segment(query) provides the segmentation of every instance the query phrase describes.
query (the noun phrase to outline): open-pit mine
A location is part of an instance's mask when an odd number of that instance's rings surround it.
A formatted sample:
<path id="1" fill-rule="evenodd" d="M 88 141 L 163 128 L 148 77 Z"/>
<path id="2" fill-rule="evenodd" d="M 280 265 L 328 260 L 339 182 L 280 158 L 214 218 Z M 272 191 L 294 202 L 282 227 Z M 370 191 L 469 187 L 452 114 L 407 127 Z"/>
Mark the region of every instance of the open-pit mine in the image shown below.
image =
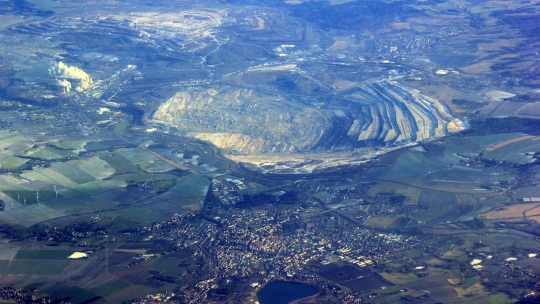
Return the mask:
<path id="1" fill-rule="evenodd" d="M 392 148 L 443 136 L 465 129 L 467 124 L 452 116 L 451 111 L 442 103 L 413 89 L 390 80 L 377 80 L 361 83 L 357 87 L 335 95 L 328 101 L 329 105 L 320 106 L 318 99 L 312 100 L 312 104 L 302 102 L 298 97 L 291 94 L 270 93 L 244 87 L 224 86 L 214 89 L 191 88 L 177 93 L 158 108 L 152 117 L 152 122 L 174 127 L 181 132 L 202 140 L 210 142 L 223 150 L 231 157 L 249 162 L 254 162 L 249 156 L 257 156 L 258 162 L 268 164 L 270 160 L 265 155 L 274 155 L 272 159 L 304 161 L 318 158 L 314 152 L 325 153 L 324 167 L 330 166 L 328 159 L 332 159 L 332 152 L 341 155 L 345 152 L 350 152 L 350 161 L 372 157 L 376 147 Z M 294 155 L 300 153 L 301 157 Z M 362 156 L 358 155 L 361 150 Z"/>
<path id="2" fill-rule="evenodd" d="M 210 5 L 184 4 L 166 9 L 140 4 L 136 8 L 116 3 L 105 5 L 109 9 L 90 10 L 83 16 L 61 14 L 19 22 L 9 27 L 3 41 L 2 63 L 12 67 L 10 77 L 0 84 L 7 97 L 32 103 L 69 104 L 115 108 L 131 116 L 134 129 L 188 136 L 216 145 L 229 158 L 265 172 L 310 172 L 336 166 L 361 163 L 383 153 L 409 145 L 446 136 L 468 128 L 464 111 L 450 101 L 463 97 L 456 90 L 442 86 L 442 90 L 434 89 L 433 83 L 446 81 L 456 88 L 478 76 L 459 69 L 458 61 L 444 60 L 440 50 L 457 33 L 470 31 L 471 27 L 453 20 L 440 31 L 416 34 L 410 34 L 406 28 L 392 25 L 395 36 L 388 34 L 386 21 L 394 20 L 396 12 L 391 9 L 374 11 L 357 25 L 381 33 L 377 37 L 337 23 L 333 25 L 315 20 L 317 4 L 297 4 L 289 14 L 277 7 L 216 4 Z M 403 6 L 415 18 L 430 18 L 424 10 Z M 98 122 L 113 129 L 114 120 L 102 119 Z M 475 55 L 455 57 L 462 61 L 474 61 Z M 459 103 L 470 106 L 484 101 L 475 99 Z M 41 50 L 32 54 L 29 49 Z M 330 11 L 339 7 L 329 6 Z"/>

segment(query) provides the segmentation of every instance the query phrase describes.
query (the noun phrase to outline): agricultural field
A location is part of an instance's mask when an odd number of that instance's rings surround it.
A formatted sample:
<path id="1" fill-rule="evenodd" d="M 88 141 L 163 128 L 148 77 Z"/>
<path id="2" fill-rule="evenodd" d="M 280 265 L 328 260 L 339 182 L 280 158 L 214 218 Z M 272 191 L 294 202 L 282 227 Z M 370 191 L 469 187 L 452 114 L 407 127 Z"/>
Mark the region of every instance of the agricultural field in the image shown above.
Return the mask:
<path id="1" fill-rule="evenodd" d="M 139 168 L 136 167 L 133 163 L 123 156 L 119 154 L 107 154 L 109 155 L 100 156 L 100 159 L 105 161 L 106 162 L 114 169 L 117 174 L 135 174 L 141 172 Z"/>
<path id="2" fill-rule="evenodd" d="M 451 191 L 457 189 L 462 192 L 474 192 L 480 183 L 490 176 L 505 174 L 499 169 L 491 169 L 486 172 L 484 167 L 478 168 L 471 166 L 458 165 L 459 162 L 466 162 L 470 158 L 478 155 L 487 148 L 511 140 L 523 137 L 523 133 L 508 133 L 483 136 L 459 137 L 450 139 L 439 144 L 425 144 L 416 148 L 409 148 L 406 153 L 391 153 L 380 158 L 377 165 L 367 172 L 365 177 L 393 181 L 431 189 Z M 388 171 L 387 167 L 391 167 Z"/>
<path id="3" fill-rule="evenodd" d="M 88 290 L 92 293 L 99 296 L 104 297 L 105 297 L 118 292 L 130 286 L 131 286 L 131 284 L 125 281 L 119 279 L 107 284 L 99 285 Z"/>
<path id="4" fill-rule="evenodd" d="M 1 161 L 2 167 L 6 170 L 16 170 L 21 168 L 24 164 L 28 162 L 28 159 L 24 159 L 19 157 L 13 156 L 7 156 Z"/>
<path id="5" fill-rule="evenodd" d="M 118 211 L 118 217 L 127 219 L 131 221 L 135 222 L 136 225 L 141 226 L 146 226 L 156 222 L 160 222 L 165 220 L 169 218 L 168 216 L 161 214 L 153 209 L 152 204 L 148 207 L 142 207 L 124 208 Z"/>
<path id="6" fill-rule="evenodd" d="M 8 265 L 9 267 L 10 261 L 8 260 L 0 260 L 0 274 L 5 274 L 7 271 Z"/>
<path id="7" fill-rule="evenodd" d="M 4 172 L 25 168 L 22 172 L 13 175 L 5 174 L 0 175 L 0 191 L 5 204 L 5 210 L 0 213 L 0 221 L 28 226 L 75 214 L 116 212 L 118 218 L 114 224 L 118 230 L 130 229 L 142 224 L 146 225 L 166 219 L 170 215 L 187 210 L 199 210 L 203 205 L 209 185 L 209 180 L 205 177 L 184 173 L 172 164 L 176 161 L 187 170 L 184 163 L 204 173 L 211 173 L 218 169 L 207 164 L 198 163 L 196 159 L 204 159 L 193 153 L 184 153 L 189 159 L 160 158 L 153 152 L 143 147 L 127 145 L 126 141 L 108 133 L 101 136 L 96 134 L 94 138 L 81 137 L 81 133 L 65 131 L 46 137 L 41 135 L 52 127 L 46 124 L 38 126 L 17 121 L 18 131 L 0 130 L 0 163 Z M 137 207 L 138 204 L 150 204 L 148 208 Z M 208 162 L 217 164 L 215 160 L 210 162 L 211 157 L 203 157 Z M 158 206 L 152 212 L 153 205 Z M 207 155 L 202 150 L 198 152 Z"/>
<path id="8" fill-rule="evenodd" d="M 19 204 L 13 204 L 14 208 L 0 212 L 0 220 L 4 222 L 16 225 L 31 226 L 37 223 L 44 222 L 56 218 L 62 217 L 66 215 L 66 214 L 60 211 L 52 209 L 40 203 L 38 204 L 33 204 L 26 206 Z"/>
<path id="9" fill-rule="evenodd" d="M 203 204 L 210 185 L 210 182 L 206 178 L 194 175 L 191 176 L 180 178 L 175 181 L 175 185 L 170 190 L 163 194 L 158 196 L 158 198 L 163 200 L 192 210 L 196 210 L 201 208 Z"/>
<path id="10" fill-rule="evenodd" d="M 216 176 L 221 174 L 219 173 L 224 171 L 223 163 L 218 162 L 212 157 L 208 153 L 208 152 L 200 148 L 196 147 L 193 148 L 188 151 L 178 153 L 174 153 L 171 149 L 161 147 L 159 144 L 155 144 L 150 147 L 150 150 L 168 159 L 179 163 L 204 175 L 211 176 Z"/>
<path id="11" fill-rule="evenodd" d="M 483 214 L 478 215 L 479 218 L 491 221 L 518 222 L 530 220 L 536 220 L 536 216 L 540 215 L 540 203 L 525 203 L 521 204 L 518 204 L 506 206 L 502 206 Z"/>
<path id="12" fill-rule="evenodd" d="M 394 216 L 374 216 L 368 218 L 364 220 L 362 224 L 367 227 L 379 229 L 387 229 L 391 227 L 395 224 L 398 219 L 398 217 Z"/>
<path id="13" fill-rule="evenodd" d="M 63 273 L 66 268 L 72 263 L 71 261 L 57 260 L 48 261 L 38 260 L 13 260 L 9 262 L 6 271 L 5 269 L 5 274 L 28 275 L 57 275 Z"/>
<path id="14" fill-rule="evenodd" d="M 531 186 L 533 185 L 527 187 L 523 187 L 515 191 L 513 198 L 517 200 L 526 202 L 526 201 L 532 197 L 537 197 L 540 192 L 540 185 Z"/>
<path id="15" fill-rule="evenodd" d="M 376 303 L 406 303 L 411 301 L 416 302 L 423 302 L 430 298 L 440 302 L 465 303 L 489 303 L 494 299 L 506 299 L 508 302 L 508 297 L 503 294 L 492 294 L 480 283 L 480 279 L 471 268 L 471 277 L 464 279 L 458 270 L 448 270 L 453 263 L 469 263 L 471 259 L 468 254 L 458 248 L 454 248 L 440 255 L 440 259 L 432 258 L 428 260 L 428 264 L 433 266 L 429 266 L 420 270 L 404 271 L 399 269 L 404 266 L 397 264 L 385 272 L 379 273 L 384 279 L 396 285 L 374 292 L 381 297 L 375 300 Z M 422 253 L 406 256 L 409 261 L 415 260 L 415 265 L 422 265 L 424 258 Z"/>
<path id="16" fill-rule="evenodd" d="M 491 115 L 494 117 L 507 117 L 511 116 L 529 118 L 537 119 L 540 118 L 540 102 L 524 102 L 514 101 L 492 100 L 489 104 L 479 110 L 483 113 Z"/>
<path id="17" fill-rule="evenodd" d="M 57 294 L 59 298 L 70 298 L 70 302 L 71 301 L 75 303 L 83 303 L 86 301 L 97 298 L 97 296 L 96 295 L 81 288 L 75 286 Z"/>
<path id="18" fill-rule="evenodd" d="M 505 161 L 520 164 L 530 163 L 535 161 L 534 155 L 540 151 L 540 137 L 536 136 L 527 135 L 500 143 L 486 148 L 484 152 L 484 157 L 498 161 Z"/>
<path id="19" fill-rule="evenodd" d="M 369 196 L 374 197 L 381 193 L 388 193 L 394 191 L 396 194 L 403 195 L 405 198 L 404 204 L 409 205 L 417 205 L 420 196 L 422 191 L 422 189 L 405 185 L 385 181 L 376 184 L 371 187 L 368 192 Z"/>
<path id="20" fill-rule="evenodd" d="M 45 0 L 41 1 L 35 0 L 30 0 L 29 2 L 33 4 L 37 9 L 42 10 L 51 10 L 57 13 L 64 13 L 69 11 L 73 8 L 73 4 L 67 3 L 62 2 L 61 4 L 55 1 L 51 0 Z"/>
<path id="21" fill-rule="evenodd" d="M 30 148 L 32 144 L 31 140 L 27 139 L 23 135 L 16 131 L 12 132 L 8 130 L 0 130 L 0 165 L 3 170 L 16 170 L 22 167 L 28 160 L 17 156 L 16 155 L 20 153 L 24 153 L 25 150 Z"/>
<path id="22" fill-rule="evenodd" d="M 144 242 L 126 242 L 122 241 L 118 243 L 107 243 L 104 249 L 93 249 L 96 253 L 90 253 L 89 257 L 71 261 L 67 257 L 76 251 L 81 251 L 73 243 L 47 249 L 31 244 L 14 243 L 4 246 L 3 249 L 13 253 L 9 255 L 0 255 L 0 285 L 10 285 L 25 284 L 29 286 L 36 286 L 41 293 L 55 294 L 54 298 L 68 297 L 74 302 L 81 302 L 101 298 L 108 303 L 115 303 L 120 299 L 131 299 L 132 295 L 142 296 L 156 290 L 161 291 L 175 289 L 171 284 L 159 285 L 153 285 L 145 283 L 145 279 L 151 276 L 148 271 L 148 267 L 155 262 L 156 258 L 142 262 L 138 267 L 140 261 L 135 258 L 146 252 L 159 253 L 170 248 L 164 247 L 164 243 Z M 192 264 L 196 261 L 191 259 L 193 253 L 177 255 L 172 255 L 168 258 L 177 264 L 183 262 L 182 257 Z M 72 281 L 62 280 L 63 276 L 70 277 Z M 108 272 L 106 270 L 104 261 L 108 261 Z M 126 271 L 126 265 L 134 266 Z"/>
<path id="23" fill-rule="evenodd" d="M 76 155 L 72 152 L 68 150 L 62 150 L 51 147 L 43 146 L 27 151 L 26 156 L 39 159 L 48 160 L 53 160 L 62 159 L 69 156 L 73 156 Z"/>
<path id="24" fill-rule="evenodd" d="M 466 151 L 470 149 L 474 149 L 478 152 L 491 146 L 499 144 L 509 140 L 513 140 L 521 137 L 526 136 L 526 134 L 520 133 L 497 133 L 499 134 L 494 134 L 478 136 L 467 136 L 462 138 L 454 139 L 449 140 L 448 144 L 450 144 L 454 152 L 459 153 L 461 149 Z M 457 144 L 451 145 L 454 141 Z"/>
<path id="25" fill-rule="evenodd" d="M 418 278 L 417 274 L 411 273 L 388 273 L 384 272 L 380 274 L 380 275 L 388 281 L 392 283 L 393 284 L 400 285 L 405 284 L 416 281 Z"/>
<path id="26" fill-rule="evenodd" d="M 25 260 L 66 260 L 75 251 L 71 250 L 18 250 L 16 255 L 15 255 L 14 259 Z"/>
<path id="27" fill-rule="evenodd" d="M 540 118 L 540 102 L 537 102 L 533 103 L 528 103 L 519 109 L 516 114 L 525 116 L 527 117 Z"/>
<path id="28" fill-rule="evenodd" d="M 410 227 L 429 225 L 455 220 L 471 220 L 476 215 L 490 210 L 505 203 L 492 192 L 501 189 L 501 185 L 512 183 L 516 177 L 514 171 L 507 167 L 499 166 L 487 166 L 482 162 L 478 162 L 477 158 L 483 153 L 484 157 L 507 146 L 534 140 L 536 137 L 518 133 L 504 133 L 480 136 L 456 137 L 437 142 L 427 143 L 407 149 L 399 153 L 390 153 L 378 158 L 377 162 L 365 174 L 366 179 L 376 183 L 367 191 L 370 197 L 388 193 L 404 196 L 403 205 L 410 209 L 405 216 L 390 214 L 366 219 L 364 223 L 365 227 L 392 228 L 403 226 Z M 527 197 L 534 197 L 532 193 Z"/>

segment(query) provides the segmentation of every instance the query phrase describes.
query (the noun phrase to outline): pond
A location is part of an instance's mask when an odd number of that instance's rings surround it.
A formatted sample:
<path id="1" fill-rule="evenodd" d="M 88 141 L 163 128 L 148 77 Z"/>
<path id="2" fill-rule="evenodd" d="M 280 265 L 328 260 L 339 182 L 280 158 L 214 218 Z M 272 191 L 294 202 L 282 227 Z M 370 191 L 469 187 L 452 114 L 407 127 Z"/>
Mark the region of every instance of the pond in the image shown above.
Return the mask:
<path id="1" fill-rule="evenodd" d="M 317 294 L 318 290 L 312 286 L 299 283 L 278 281 L 270 283 L 257 292 L 257 296 L 260 304 L 286 304 L 292 301 L 311 296 Z"/>

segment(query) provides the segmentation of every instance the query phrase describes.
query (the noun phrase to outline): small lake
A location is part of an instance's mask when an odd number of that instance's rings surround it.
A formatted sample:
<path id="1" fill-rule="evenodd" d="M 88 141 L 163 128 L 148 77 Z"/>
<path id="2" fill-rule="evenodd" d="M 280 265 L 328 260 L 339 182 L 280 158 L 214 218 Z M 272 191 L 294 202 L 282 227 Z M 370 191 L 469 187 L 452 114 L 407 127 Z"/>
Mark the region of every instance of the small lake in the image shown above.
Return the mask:
<path id="1" fill-rule="evenodd" d="M 260 304 L 286 304 L 292 301 L 311 296 L 317 294 L 318 290 L 312 286 L 299 283 L 278 281 L 270 283 L 257 292 L 257 297 Z"/>

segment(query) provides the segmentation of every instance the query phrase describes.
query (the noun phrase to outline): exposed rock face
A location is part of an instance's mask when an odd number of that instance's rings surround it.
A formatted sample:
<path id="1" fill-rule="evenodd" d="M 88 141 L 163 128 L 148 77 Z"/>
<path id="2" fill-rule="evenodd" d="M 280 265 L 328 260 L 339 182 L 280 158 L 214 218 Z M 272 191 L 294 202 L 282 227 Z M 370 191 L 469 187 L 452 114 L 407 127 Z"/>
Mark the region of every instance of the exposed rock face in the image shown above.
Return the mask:
<path id="1" fill-rule="evenodd" d="M 442 103 L 415 90 L 391 81 L 379 81 L 363 85 L 357 92 L 345 97 L 352 102 L 361 105 L 362 112 L 355 116 L 353 123 L 347 132 L 347 136 L 355 138 L 359 141 L 368 140 L 375 140 L 379 142 L 399 144 L 424 140 L 433 137 L 438 137 L 464 129 L 465 125 L 459 120 L 453 118 L 449 109 Z"/>
<path id="2" fill-rule="evenodd" d="M 409 143 L 446 135 L 450 132 L 456 132 L 466 128 L 466 124 L 452 116 L 450 111 L 444 104 L 417 91 L 395 82 L 383 80 L 364 84 L 340 97 L 340 104 L 331 108 L 321 108 L 288 99 L 283 96 L 269 94 L 249 89 L 239 89 L 232 87 L 222 87 L 218 90 L 191 89 L 178 93 L 161 106 L 153 115 L 154 121 L 171 125 L 196 138 L 210 142 L 223 149 L 245 155 L 265 153 L 288 153 L 318 151 L 350 151 L 356 148 L 368 146 L 383 146 Z"/>
<path id="3" fill-rule="evenodd" d="M 259 153 L 272 153 L 295 152 L 309 149 L 320 137 L 323 131 L 331 127 L 330 121 L 323 112 L 307 106 L 290 102 L 282 98 L 262 93 L 249 89 L 235 89 L 228 86 L 217 91 L 213 90 L 206 91 L 193 89 L 189 91 L 178 93 L 161 106 L 153 115 L 154 120 L 172 125 L 181 130 L 197 138 L 209 141 L 221 148 L 235 151 L 246 154 Z"/>

